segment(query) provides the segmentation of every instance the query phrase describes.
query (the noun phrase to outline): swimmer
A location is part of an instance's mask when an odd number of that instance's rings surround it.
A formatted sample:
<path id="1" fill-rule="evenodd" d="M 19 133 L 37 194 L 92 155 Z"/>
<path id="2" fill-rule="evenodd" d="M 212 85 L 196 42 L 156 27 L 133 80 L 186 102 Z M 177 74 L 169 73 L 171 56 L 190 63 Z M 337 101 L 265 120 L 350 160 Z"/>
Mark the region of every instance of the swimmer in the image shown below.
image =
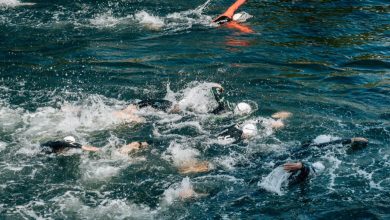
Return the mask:
<path id="1" fill-rule="evenodd" d="M 318 174 L 323 171 L 325 167 L 322 163 L 318 162 L 312 164 L 300 162 L 295 162 L 297 163 L 287 163 L 283 165 L 284 170 L 291 173 L 291 174 L 288 179 L 289 186 L 290 185 L 292 185 L 304 182 L 309 176 Z"/>
<path id="2" fill-rule="evenodd" d="M 284 163 L 283 167 L 285 171 L 292 172 L 288 180 L 290 185 L 300 183 L 306 180 L 310 175 L 308 174 L 317 174 L 322 171 L 323 171 L 325 167 L 322 163 L 318 162 L 312 164 L 300 162 L 294 163 Z M 353 150 L 357 150 L 367 146 L 368 142 L 367 138 L 357 137 L 352 138 L 347 138 L 321 143 L 314 143 L 312 140 L 310 143 L 306 143 L 302 145 L 303 149 L 307 149 L 309 147 L 320 147 L 320 148 L 336 144 L 341 144 L 349 147 Z M 302 152 L 292 152 L 288 157 L 298 157 L 296 156 L 302 157 Z"/>
<path id="3" fill-rule="evenodd" d="M 41 145 L 43 152 L 48 153 L 46 154 L 55 153 L 62 153 L 72 148 L 81 149 L 84 151 L 97 152 L 101 151 L 102 150 L 98 148 L 93 146 L 83 145 L 79 143 L 78 144 L 73 136 L 68 136 L 63 139 L 64 140 L 58 141 L 49 141 L 42 144 Z M 123 146 L 119 149 L 119 153 L 123 154 L 128 155 L 128 154 L 147 147 L 149 143 L 145 142 L 133 142 L 131 143 Z"/>
<path id="4" fill-rule="evenodd" d="M 139 123 L 143 122 L 144 118 L 136 115 L 139 110 L 143 108 L 150 107 L 154 109 L 168 113 L 177 113 L 182 111 L 179 104 L 175 104 L 172 102 L 167 100 L 152 99 L 148 100 L 143 100 L 139 102 L 131 104 L 125 109 L 121 111 L 115 113 L 115 116 L 124 120 Z M 249 114 L 252 110 L 249 104 L 245 103 L 240 103 L 233 108 L 233 106 L 230 102 L 226 101 L 222 94 L 224 91 L 223 87 L 219 84 L 215 83 L 211 90 L 212 93 L 215 99 L 218 104 L 217 108 L 216 108 L 209 113 L 216 114 L 221 114 L 225 112 L 230 111 L 237 115 L 242 115 Z"/>
<path id="5" fill-rule="evenodd" d="M 49 141 L 42 144 L 41 145 L 43 151 L 48 154 L 53 153 L 62 153 L 72 148 L 81 149 L 85 151 L 95 152 L 100 151 L 100 149 L 96 147 L 81 144 L 76 142 L 75 138 L 72 136 L 68 136 L 63 139 L 64 140 L 56 141 Z"/>
<path id="6" fill-rule="evenodd" d="M 252 123 L 247 123 L 242 126 L 238 124 L 233 125 L 229 127 L 228 127 L 219 134 L 218 135 L 218 139 L 222 141 L 227 141 L 236 144 L 242 141 L 243 140 L 247 140 L 252 138 L 256 136 L 258 132 L 258 128 L 257 125 L 260 124 L 265 124 L 270 123 L 270 127 L 273 129 L 279 129 L 285 126 L 282 120 L 287 118 L 293 115 L 289 112 L 279 112 L 274 114 L 274 118 L 280 118 L 276 121 L 272 120 L 271 122 L 263 122 L 263 120 L 257 120 L 256 122 Z"/>
<path id="7" fill-rule="evenodd" d="M 129 155 L 127 154 L 132 153 L 141 149 L 148 147 L 148 143 L 146 142 L 133 142 L 131 143 L 123 146 L 119 149 L 119 153 L 126 155 Z"/>
<path id="8" fill-rule="evenodd" d="M 124 121 L 130 123 L 141 123 L 145 121 L 145 119 L 144 118 L 139 116 L 136 114 L 138 110 L 136 106 L 134 105 L 129 105 L 128 107 L 120 111 L 115 112 L 113 113 L 114 117 L 122 121 Z"/>
<path id="9" fill-rule="evenodd" d="M 305 142 L 300 146 L 304 148 L 311 147 L 325 147 L 330 145 L 341 144 L 344 146 L 348 146 L 353 150 L 357 150 L 366 147 L 368 143 L 368 141 L 366 138 L 360 137 L 356 137 L 352 138 L 346 138 L 330 141 L 321 143 L 317 143 L 312 140 L 312 141 Z"/>
<path id="10" fill-rule="evenodd" d="M 234 14 L 238 9 L 238 8 L 246 2 L 246 0 L 238 0 L 233 4 L 222 14 L 212 21 L 218 24 L 223 24 L 235 20 L 234 18 Z"/>
<path id="11" fill-rule="evenodd" d="M 218 135 L 218 140 L 231 142 L 232 144 L 236 144 L 244 140 L 254 137 L 257 133 L 257 128 L 255 124 L 249 123 L 250 124 L 245 124 L 241 129 L 240 125 L 234 125 L 227 128 L 219 134 Z"/>
<path id="12" fill-rule="evenodd" d="M 224 13 L 213 20 L 214 23 L 221 25 L 223 25 L 228 28 L 235 29 L 243 33 L 254 33 L 254 30 L 253 30 L 249 27 L 245 25 L 241 24 L 241 22 L 245 22 L 248 18 L 253 17 L 245 12 L 241 13 L 235 13 L 241 5 L 245 3 L 247 1 L 245 0 L 237 0 L 234 4 L 229 7 Z"/>
<path id="13" fill-rule="evenodd" d="M 201 162 L 193 161 L 195 162 L 190 163 L 186 163 L 186 164 L 179 167 L 179 173 L 181 174 L 198 173 L 202 173 L 207 172 L 211 169 L 211 165 L 210 163 L 205 161 Z"/>

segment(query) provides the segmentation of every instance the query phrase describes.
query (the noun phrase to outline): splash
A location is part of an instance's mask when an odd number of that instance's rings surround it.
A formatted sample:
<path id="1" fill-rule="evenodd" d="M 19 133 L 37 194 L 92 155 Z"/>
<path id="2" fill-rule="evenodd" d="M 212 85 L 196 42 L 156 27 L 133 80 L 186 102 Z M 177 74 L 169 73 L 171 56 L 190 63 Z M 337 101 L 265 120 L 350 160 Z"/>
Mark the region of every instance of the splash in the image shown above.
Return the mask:
<path id="1" fill-rule="evenodd" d="M 276 168 L 258 184 L 259 186 L 268 191 L 271 192 L 275 193 L 279 195 L 283 195 L 284 193 L 281 188 L 287 184 L 287 180 L 291 174 L 285 171 L 284 171 L 283 167 L 278 167 Z"/>
<path id="2" fill-rule="evenodd" d="M 0 152 L 4 150 L 5 148 L 6 150 L 7 143 L 3 142 L 0 141 Z"/>
<path id="3" fill-rule="evenodd" d="M 120 102 L 113 100 L 109 100 L 101 96 L 93 95 L 79 103 L 70 103 L 64 102 L 61 106 L 61 108 L 45 107 L 38 108 L 35 112 L 25 112 L 22 116 L 26 129 L 20 133 L 25 137 L 36 139 L 54 137 L 60 134 L 66 135 L 73 134 L 76 136 L 85 136 L 82 134 L 91 131 L 104 129 L 121 122 L 121 121 L 113 116 L 113 114 L 116 110 L 117 106 L 111 106 L 106 102 L 114 102 L 114 104 L 119 104 Z"/>
<path id="4" fill-rule="evenodd" d="M 165 23 L 164 23 L 163 19 L 157 16 L 152 15 L 145 11 L 139 11 L 141 12 L 137 12 L 134 16 L 135 20 L 145 27 L 152 30 L 159 30 L 164 27 Z"/>
<path id="5" fill-rule="evenodd" d="M 13 7 L 22 6 L 29 5 L 33 5 L 36 3 L 29 3 L 27 2 L 23 3 L 17 0 L 0 0 L 0 7 Z"/>
<path id="6" fill-rule="evenodd" d="M 125 200 L 117 199 L 106 199 L 99 201 L 97 207 L 91 207 L 83 202 L 81 198 L 85 195 L 79 195 L 75 192 L 69 191 L 62 196 L 53 199 L 54 204 L 59 207 L 56 211 L 56 215 L 62 218 L 66 218 L 70 216 L 81 219 L 153 219 L 155 212 L 148 207 L 143 205 L 137 205 Z"/>
<path id="7" fill-rule="evenodd" d="M 99 27 L 113 27 L 120 23 L 124 21 L 127 17 L 122 18 L 118 18 L 114 17 L 111 11 L 108 11 L 108 12 L 101 14 L 98 15 L 92 19 L 90 19 L 90 23 L 94 26 Z"/>
<path id="8" fill-rule="evenodd" d="M 313 141 L 313 143 L 318 144 L 324 143 L 332 141 L 338 140 L 341 138 L 329 135 L 320 135 L 316 137 Z"/>
<path id="9" fill-rule="evenodd" d="M 195 149 L 173 141 L 169 146 L 163 156 L 163 158 L 172 161 L 175 166 L 179 167 L 193 163 L 197 161 L 196 157 L 200 155 L 199 151 Z"/>
<path id="10" fill-rule="evenodd" d="M 164 191 L 164 196 L 163 201 L 168 204 L 172 204 L 175 200 L 182 199 L 182 200 L 192 198 L 197 196 L 193 188 L 193 186 L 189 178 L 187 177 L 185 178 L 184 178 L 180 184 L 174 184 Z"/>
<path id="11" fill-rule="evenodd" d="M 206 83 L 197 83 L 191 84 L 185 89 L 177 94 L 178 96 L 182 97 L 178 104 L 180 107 L 180 109 L 192 111 L 198 113 L 207 113 L 213 110 L 218 107 L 218 103 L 217 103 L 211 90 L 212 88 L 220 84 L 204 82 Z"/>

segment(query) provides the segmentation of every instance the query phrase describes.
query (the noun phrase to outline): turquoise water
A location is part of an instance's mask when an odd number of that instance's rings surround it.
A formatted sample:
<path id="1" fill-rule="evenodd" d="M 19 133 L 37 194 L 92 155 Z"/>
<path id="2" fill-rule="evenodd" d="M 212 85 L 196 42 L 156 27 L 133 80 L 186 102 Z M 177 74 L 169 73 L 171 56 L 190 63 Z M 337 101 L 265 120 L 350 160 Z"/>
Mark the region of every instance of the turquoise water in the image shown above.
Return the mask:
<path id="1" fill-rule="evenodd" d="M 232 1 L 59 1 L 32 0 L 33 5 L 25 5 L 18 1 L 0 0 L 0 219 L 266 219 L 386 219 L 390 218 L 389 140 L 390 136 L 390 99 L 389 4 L 385 1 L 250 1 L 240 9 L 254 16 L 244 23 L 255 31 L 249 35 L 237 30 L 210 25 L 210 20 L 226 9 Z M 274 155 L 288 154 L 290 147 L 317 137 L 337 138 L 364 136 L 371 141 L 367 148 L 352 153 L 339 146 L 314 151 L 305 160 L 310 162 L 321 161 L 326 167 L 324 172 L 299 186 L 275 188 L 278 193 L 265 190 L 260 184 L 280 161 L 273 160 Z M 234 103 L 246 100 L 258 108 L 246 119 L 226 114 L 218 116 L 196 112 L 173 114 L 152 111 L 143 113 L 147 122 L 140 124 L 127 124 L 115 119 L 112 113 L 125 107 L 131 102 L 148 98 L 167 99 L 186 97 L 201 105 L 213 102 L 206 96 L 201 96 L 209 82 L 220 83 L 226 90 L 225 98 Z M 271 120 L 270 115 L 281 110 L 293 113 L 292 117 L 285 121 L 285 128 L 275 131 L 266 126 L 253 141 L 236 145 L 218 143 L 214 137 L 222 128 L 238 121 L 258 119 Z M 46 140 L 61 138 L 72 134 L 82 143 L 97 146 L 104 150 L 99 155 L 76 151 L 63 155 L 43 155 L 38 144 Z M 195 160 L 211 162 L 213 168 L 210 172 L 184 175 L 178 173 L 178 165 L 184 161 Z M 116 154 L 115 149 L 126 142 L 148 140 L 151 146 L 128 157 Z M 179 199 L 178 192 L 191 186 L 198 195 L 190 199 Z"/>

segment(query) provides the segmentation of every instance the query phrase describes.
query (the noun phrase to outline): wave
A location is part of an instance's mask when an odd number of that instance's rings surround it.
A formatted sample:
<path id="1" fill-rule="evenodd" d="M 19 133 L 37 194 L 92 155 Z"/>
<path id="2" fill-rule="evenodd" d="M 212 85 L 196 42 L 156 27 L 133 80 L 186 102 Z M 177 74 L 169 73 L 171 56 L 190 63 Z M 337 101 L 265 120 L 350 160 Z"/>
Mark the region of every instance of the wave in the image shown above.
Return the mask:
<path id="1" fill-rule="evenodd" d="M 22 2 L 21 2 L 17 0 L 0 0 L 0 7 L 15 7 L 20 6 L 33 5 L 36 3 Z"/>

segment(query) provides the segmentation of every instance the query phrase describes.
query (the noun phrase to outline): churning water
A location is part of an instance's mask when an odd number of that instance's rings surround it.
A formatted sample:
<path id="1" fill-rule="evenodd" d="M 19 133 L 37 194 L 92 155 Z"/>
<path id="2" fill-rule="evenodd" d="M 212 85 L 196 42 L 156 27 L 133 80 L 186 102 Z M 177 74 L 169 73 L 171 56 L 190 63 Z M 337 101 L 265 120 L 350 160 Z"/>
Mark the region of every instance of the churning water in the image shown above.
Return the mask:
<path id="1" fill-rule="evenodd" d="M 236 29 L 210 24 L 212 19 L 227 8 L 233 2 L 218 0 L 211 1 L 99 0 L 44 1 L 0 0 L 0 219 L 233 219 L 256 218 L 309 219 L 390 219 L 390 109 L 390 26 L 389 5 L 387 1 L 248 1 L 240 10 L 253 16 L 244 23 L 254 33 L 243 33 Z M 289 156 L 290 149 L 307 140 L 321 141 L 354 136 L 367 137 L 370 142 L 367 148 L 352 153 L 337 145 L 324 149 L 314 149 L 302 160 L 323 163 L 326 168 L 323 172 L 300 185 L 287 187 L 284 180 L 289 176 L 279 166 L 282 162 L 293 161 Z M 172 100 L 191 110 L 174 115 L 148 109 L 140 111 L 145 121 L 139 124 L 124 123 L 113 116 L 115 112 L 126 107 L 129 103 L 149 98 Z M 231 114 L 213 115 L 206 112 L 216 104 L 208 90 L 215 82 L 225 87 L 225 98 L 234 103 L 247 101 L 257 108 L 250 116 L 241 119 Z M 263 123 L 256 137 L 247 143 L 233 144 L 217 140 L 216 136 L 223 128 L 238 122 L 261 119 Z M 102 153 L 95 154 L 72 150 L 63 155 L 46 155 L 41 153 L 39 143 L 60 138 L 72 134 L 82 143 L 102 148 Z M 128 156 L 119 155 L 115 149 L 132 141 L 148 141 L 151 146 Z M 210 172 L 181 174 L 179 167 L 189 162 L 209 161 Z M 293 116 L 285 121 L 285 127 L 276 131 L 270 128 L 271 115 L 280 110 L 292 112 Z"/>

